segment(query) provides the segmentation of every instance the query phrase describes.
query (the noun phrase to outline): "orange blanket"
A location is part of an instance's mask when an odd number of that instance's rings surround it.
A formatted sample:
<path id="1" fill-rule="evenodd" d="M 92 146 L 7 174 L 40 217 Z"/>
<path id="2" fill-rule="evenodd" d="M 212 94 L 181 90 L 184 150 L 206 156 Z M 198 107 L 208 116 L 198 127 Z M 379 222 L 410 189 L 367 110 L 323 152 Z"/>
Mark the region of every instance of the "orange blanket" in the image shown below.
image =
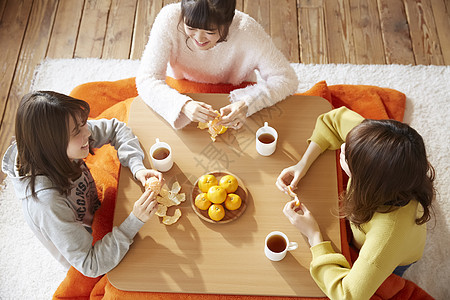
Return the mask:
<path id="1" fill-rule="evenodd" d="M 395 90 L 370 86 L 340 85 L 328 86 L 323 80 L 302 95 L 309 95 L 320 96 L 326 99 L 335 107 L 346 106 L 358 112 L 366 118 L 374 118 L 381 119 L 390 118 L 402 121 L 405 107 L 405 95 Z M 71 266 L 66 277 L 53 296 L 54 299 L 201 299 L 222 299 L 251 300 L 268 299 L 293 299 L 288 297 L 233 296 L 200 294 L 159 293 L 127 292 L 119 290 L 112 286 L 106 276 L 95 278 L 85 277 Z M 95 156 L 90 156 L 85 160 L 96 182 L 99 196 L 102 202 L 100 209 L 96 212 L 93 222 L 93 231 L 94 243 L 101 238 L 112 229 L 119 170 L 120 166 L 114 148 L 108 145 L 97 150 Z M 91 107 L 90 118 L 116 118 L 127 123 L 130 104 L 137 95 L 134 78 L 130 78 L 113 82 L 94 82 L 81 85 L 72 90 L 71 96 L 87 101 Z M 372 299 L 426 299 L 431 297 L 413 283 L 395 275 L 391 275 L 378 290 Z M 167 83 L 182 93 L 228 93 L 234 89 L 242 87 L 252 83 L 244 83 L 239 86 L 202 84 L 168 78 Z M 358 254 L 350 248 L 347 241 L 351 241 L 351 232 L 344 220 L 341 224 L 342 250 L 348 260 L 354 261 Z M 339 182 L 339 191 L 343 190 L 345 179 L 340 172 L 338 176 Z"/>

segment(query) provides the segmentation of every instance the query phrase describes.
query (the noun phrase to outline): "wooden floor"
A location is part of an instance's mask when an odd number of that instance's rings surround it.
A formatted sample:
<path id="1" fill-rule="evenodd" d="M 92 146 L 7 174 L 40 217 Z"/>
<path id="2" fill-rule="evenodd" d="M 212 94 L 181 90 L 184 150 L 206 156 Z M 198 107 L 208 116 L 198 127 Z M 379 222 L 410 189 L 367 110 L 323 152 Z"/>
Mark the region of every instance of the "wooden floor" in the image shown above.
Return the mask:
<path id="1" fill-rule="evenodd" d="M 324 64 L 329 63 L 374 64 L 450 65 L 450 0 L 237 0 L 237 8 L 255 18 L 272 38 L 277 46 L 291 62 Z M 29 91 L 34 69 L 44 58 L 79 58 L 92 57 L 106 59 L 140 59 L 154 19 L 164 4 L 179 1 L 158 0 L 0 0 L 0 74 L 0 152 L 2 156 L 12 139 L 14 128 L 14 117 L 18 102 L 23 95 Z"/>

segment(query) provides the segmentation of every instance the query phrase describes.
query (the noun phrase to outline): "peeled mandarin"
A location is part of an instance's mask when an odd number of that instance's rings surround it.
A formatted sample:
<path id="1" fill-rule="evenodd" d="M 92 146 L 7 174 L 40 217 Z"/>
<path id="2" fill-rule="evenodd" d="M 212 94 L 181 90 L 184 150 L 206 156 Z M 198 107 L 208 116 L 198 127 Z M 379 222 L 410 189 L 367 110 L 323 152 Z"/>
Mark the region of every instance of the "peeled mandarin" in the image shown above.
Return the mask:
<path id="1" fill-rule="evenodd" d="M 156 177 L 151 177 L 147 179 L 145 183 L 145 190 L 149 189 L 157 194 L 159 194 L 160 190 L 161 190 L 162 184 Z"/>

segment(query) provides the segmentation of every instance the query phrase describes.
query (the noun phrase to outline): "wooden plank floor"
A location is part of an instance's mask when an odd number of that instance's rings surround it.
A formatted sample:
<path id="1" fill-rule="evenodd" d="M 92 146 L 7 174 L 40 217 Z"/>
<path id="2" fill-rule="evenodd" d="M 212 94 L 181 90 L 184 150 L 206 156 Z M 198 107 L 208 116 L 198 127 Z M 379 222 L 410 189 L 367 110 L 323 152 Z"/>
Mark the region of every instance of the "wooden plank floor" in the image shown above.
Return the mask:
<path id="1" fill-rule="evenodd" d="M 450 65 L 450 0 L 237 0 L 237 8 L 255 18 L 272 38 L 277 46 L 291 62 L 324 64 L 329 63 L 374 64 Z M 0 0 L 0 74 L 0 152 L 2 156 L 12 139 L 14 128 L 14 116 L 20 98 L 29 91 L 34 69 L 45 58 L 79 58 L 90 57 L 106 59 L 140 59 L 153 22 L 160 9 L 166 4 L 179 1 L 172 0 Z M 0 173 L 0 182 L 5 174 Z"/>

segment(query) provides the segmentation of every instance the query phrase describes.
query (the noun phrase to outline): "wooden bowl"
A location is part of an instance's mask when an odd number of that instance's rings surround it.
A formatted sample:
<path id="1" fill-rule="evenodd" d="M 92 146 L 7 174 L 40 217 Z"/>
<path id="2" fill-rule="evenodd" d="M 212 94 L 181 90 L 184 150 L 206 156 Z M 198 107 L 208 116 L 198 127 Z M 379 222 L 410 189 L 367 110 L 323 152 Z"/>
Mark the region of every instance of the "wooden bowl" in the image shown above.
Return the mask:
<path id="1" fill-rule="evenodd" d="M 222 177 L 226 175 L 231 175 L 235 177 L 238 182 L 238 186 L 237 190 L 233 193 L 240 196 L 242 202 L 240 207 L 236 210 L 230 210 L 226 209 L 225 205 L 223 204 L 225 211 L 225 215 L 223 219 L 219 221 L 215 221 L 210 218 L 208 214 L 208 210 L 201 210 L 195 206 L 195 199 L 198 194 L 202 193 L 198 186 L 198 178 L 195 183 L 191 195 L 191 204 L 192 208 L 199 218 L 207 222 L 215 224 L 223 224 L 228 223 L 235 220 L 241 216 L 247 207 L 247 201 L 248 193 L 246 188 L 241 179 L 232 173 L 226 172 L 215 171 L 207 173 L 215 176 L 219 182 Z"/>

